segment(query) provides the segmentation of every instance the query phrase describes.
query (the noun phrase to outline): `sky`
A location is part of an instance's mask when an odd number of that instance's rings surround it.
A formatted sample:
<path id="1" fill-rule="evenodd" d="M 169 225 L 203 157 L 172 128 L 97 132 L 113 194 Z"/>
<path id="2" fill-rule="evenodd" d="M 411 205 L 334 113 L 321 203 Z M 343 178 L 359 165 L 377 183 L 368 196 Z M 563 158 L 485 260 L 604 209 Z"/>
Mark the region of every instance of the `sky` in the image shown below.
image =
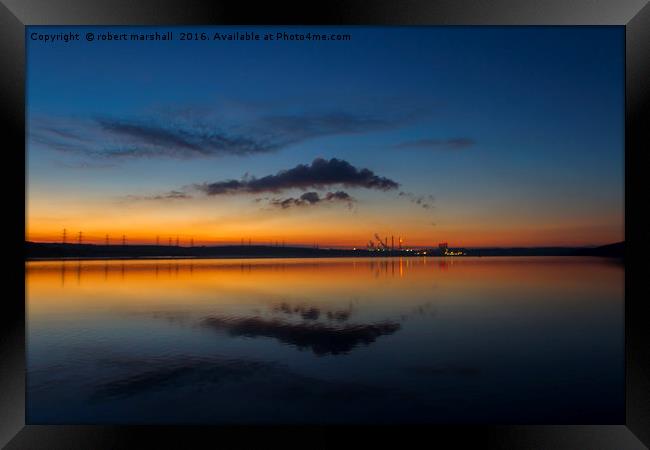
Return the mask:
<path id="1" fill-rule="evenodd" d="M 27 240 L 60 242 L 65 228 L 68 241 L 98 242 L 126 240 L 130 243 L 194 241 L 195 245 L 246 242 L 355 247 L 364 246 L 376 235 L 400 237 L 406 246 L 436 246 L 440 241 L 456 247 L 601 245 L 624 240 L 624 29 L 620 27 L 27 27 Z M 228 32 L 349 34 L 349 40 L 239 41 L 211 40 L 215 32 Z M 86 41 L 85 34 L 174 32 L 174 41 Z M 45 42 L 31 37 L 64 32 L 79 33 L 82 40 Z M 209 40 L 180 41 L 182 31 L 206 32 Z"/>

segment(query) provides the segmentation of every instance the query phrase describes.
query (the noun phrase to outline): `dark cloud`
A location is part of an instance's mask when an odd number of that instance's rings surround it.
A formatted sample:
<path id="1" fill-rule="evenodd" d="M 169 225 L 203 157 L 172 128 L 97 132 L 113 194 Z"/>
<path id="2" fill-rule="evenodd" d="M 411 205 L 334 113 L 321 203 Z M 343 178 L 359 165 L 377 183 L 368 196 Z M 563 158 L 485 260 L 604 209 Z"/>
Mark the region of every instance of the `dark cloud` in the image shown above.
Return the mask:
<path id="1" fill-rule="evenodd" d="M 54 161 L 54 165 L 60 167 L 64 167 L 70 169 L 110 169 L 116 167 L 115 163 L 109 162 L 94 162 L 86 161 L 70 162 Z"/>
<path id="2" fill-rule="evenodd" d="M 301 195 L 300 199 L 309 203 L 316 203 L 320 201 L 320 198 L 318 193 L 314 192 L 308 192 Z"/>
<path id="3" fill-rule="evenodd" d="M 334 185 L 342 185 L 348 187 L 357 187 L 382 190 L 389 190 L 398 188 L 399 184 L 391 179 L 379 176 L 367 168 L 360 169 L 353 166 L 347 161 L 335 158 L 328 160 L 321 158 L 316 158 L 310 165 L 300 164 L 293 168 L 260 178 L 244 178 L 240 180 L 229 180 L 197 185 L 198 189 L 209 195 L 216 195 L 242 193 L 280 192 L 289 189 L 297 189 L 322 188 Z"/>
<path id="4" fill-rule="evenodd" d="M 398 196 L 406 198 L 410 201 L 420 206 L 425 209 L 432 209 L 433 207 L 434 197 L 431 195 L 418 195 L 413 193 L 407 192 L 399 192 Z"/>
<path id="5" fill-rule="evenodd" d="M 316 192 L 306 192 L 297 198 L 291 197 L 284 199 L 272 199 L 270 202 L 271 205 L 285 209 L 296 206 L 307 206 L 321 203 L 346 202 L 350 208 L 355 199 L 344 191 L 338 191 L 336 192 L 328 192 L 322 197 Z"/>
<path id="6" fill-rule="evenodd" d="M 349 324 L 338 326 L 316 322 L 293 323 L 277 319 L 267 319 L 260 317 L 242 317 L 214 316 L 205 318 L 200 322 L 203 326 L 228 333 L 233 336 L 258 337 L 265 337 L 274 338 L 286 344 L 292 345 L 300 349 L 311 349 L 316 355 L 337 354 L 347 353 L 362 343 L 366 345 L 373 343 L 380 336 L 393 334 L 401 328 L 400 324 L 387 321 L 378 323 L 362 324 Z"/>
<path id="7" fill-rule="evenodd" d="M 336 192 L 329 192 L 324 196 L 325 200 L 332 201 L 332 200 L 347 201 L 353 201 L 353 199 L 350 195 L 343 191 L 338 191 Z"/>
<path id="8" fill-rule="evenodd" d="M 416 148 L 439 149 L 463 149 L 475 145 L 475 140 L 468 138 L 453 138 L 445 140 L 437 139 L 422 139 L 404 142 L 394 146 L 398 148 Z"/>

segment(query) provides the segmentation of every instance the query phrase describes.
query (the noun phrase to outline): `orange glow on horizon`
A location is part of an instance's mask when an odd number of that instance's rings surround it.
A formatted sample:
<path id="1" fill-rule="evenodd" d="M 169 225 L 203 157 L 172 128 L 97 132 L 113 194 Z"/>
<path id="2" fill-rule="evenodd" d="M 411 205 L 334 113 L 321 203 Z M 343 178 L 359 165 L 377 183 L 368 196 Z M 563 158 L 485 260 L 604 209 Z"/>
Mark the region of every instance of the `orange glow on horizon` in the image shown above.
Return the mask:
<path id="1" fill-rule="evenodd" d="M 82 230 L 66 228 L 66 243 L 79 243 L 79 231 L 82 232 L 81 242 L 87 244 L 106 245 L 107 236 L 109 245 L 121 245 L 124 239 L 127 245 L 177 245 L 184 246 L 237 245 L 306 246 L 366 248 L 370 240 L 377 244 L 372 228 L 362 226 L 360 230 L 348 230 L 336 229 L 324 230 L 320 227 L 309 230 L 292 230 L 285 228 L 279 230 L 257 231 L 252 232 L 229 230 L 213 233 L 199 232 L 195 229 L 185 228 L 178 228 L 176 232 L 165 229 L 145 231 L 137 228 L 106 231 L 89 227 Z M 398 235 L 402 240 L 402 248 L 417 247 L 437 247 L 439 242 L 448 242 L 450 247 L 486 247 L 577 246 L 604 245 L 624 240 L 624 236 L 609 228 L 590 228 L 577 226 L 572 228 L 546 229 L 494 229 L 480 230 L 464 228 L 441 228 L 428 232 L 415 229 L 408 233 L 379 233 L 382 237 L 394 238 L 397 243 Z M 51 242 L 60 243 L 63 239 L 63 229 L 57 230 L 48 229 L 42 230 L 37 229 L 26 233 L 26 240 L 34 242 Z"/>
<path id="2" fill-rule="evenodd" d="M 189 246 L 192 239 L 195 246 L 256 244 L 261 245 L 298 245 L 305 246 L 365 248 L 377 232 L 384 239 L 393 237 L 396 248 L 402 238 L 402 247 L 437 247 L 439 242 L 448 242 L 450 247 L 596 246 L 624 241 L 623 218 L 613 213 L 566 214 L 561 221 L 557 216 L 485 212 L 468 207 L 459 209 L 459 205 L 434 213 L 405 204 L 392 205 L 388 214 L 381 202 L 365 201 L 352 210 L 343 207 L 288 210 L 269 209 L 246 200 L 227 200 L 233 203 L 215 205 L 213 199 L 197 199 L 195 203 L 151 204 L 116 203 L 106 200 L 95 202 L 72 198 L 69 203 L 46 202 L 47 195 L 27 202 L 26 240 L 37 242 L 62 242 L 64 228 L 67 243 L 76 243 L 82 231 L 82 243 L 105 244 L 107 234 L 110 244 L 121 244 L 124 235 L 127 244 L 147 244 L 176 245 Z"/>

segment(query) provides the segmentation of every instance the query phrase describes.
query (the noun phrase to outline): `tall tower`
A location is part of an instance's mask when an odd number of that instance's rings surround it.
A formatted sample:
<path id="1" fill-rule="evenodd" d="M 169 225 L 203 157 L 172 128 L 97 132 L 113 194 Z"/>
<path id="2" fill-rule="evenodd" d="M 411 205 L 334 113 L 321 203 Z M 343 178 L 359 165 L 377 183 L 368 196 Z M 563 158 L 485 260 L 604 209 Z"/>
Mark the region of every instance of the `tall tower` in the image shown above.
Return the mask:
<path id="1" fill-rule="evenodd" d="M 82 242 L 82 231 L 79 231 L 78 236 L 78 244 L 81 244 Z"/>
<path id="2" fill-rule="evenodd" d="M 125 246 L 126 244 L 126 235 L 123 234 L 122 239 L 122 246 Z"/>
<path id="3" fill-rule="evenodd" d="M 108 246 L 109 244 L 109 236 L 110 235 L 106 234 L 105 239 L 105 245 Z"/>
<path id="4" fill-rule="evenodd" d="M 67 243 L 67 231 L 64 227 L 62 235 L 62 243 L 65 244 Z"/>

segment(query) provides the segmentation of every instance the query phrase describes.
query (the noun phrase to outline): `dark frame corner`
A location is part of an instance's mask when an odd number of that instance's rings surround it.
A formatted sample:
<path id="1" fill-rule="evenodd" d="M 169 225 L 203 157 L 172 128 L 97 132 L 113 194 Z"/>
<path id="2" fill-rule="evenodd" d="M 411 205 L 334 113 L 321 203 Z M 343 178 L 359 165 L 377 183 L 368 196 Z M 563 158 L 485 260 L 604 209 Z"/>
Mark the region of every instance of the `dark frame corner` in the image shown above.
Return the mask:
<path id="1" fill-rule="evenodd" d="M 6 171 L 12 175 L 3 177 L 6 192 L 14 192 L 24 176 L 17 168 L 24 167 L 25 123 L 25 25 L 135 24 L 150 25 L 191 24 L 304 24 L 451 25 L 621 25 L 626 29 L 626 124 L 625 168 L 626 300 L 626 422 L 620 425 L 435 427 L 409 429 L 408 436 L 422 432 L 439 443 L 442 438 L 460 448 L 470 443 L 477 447 L 632 449 L 650 446 L 650 346 L 646 329 L 650 319 L 649 290 L 643 278 L 647 272 L 636 262 L 649 251 L 650 236 L 642 196 L 643 150 L 647 152 L 650 90 L 650 4 L 645 0 L 581 0 L 572 2 L 549 0 L 541 4 L 533 0 L 497 0 L 490 2 L 475 0 L 408 0 L 404 2 L 345 0 L 305 2 L 301 5 L 284 7 L 275 1 L 252 5 L 230 1 L 209 2 L 168 0 L 131 2 L 120 0 L 1 0 L 0 5 L 0 51 L 3 61 L 0 79 L 2 122 L 6 126 L 4 152 Z M 4 298 L 0 346 L 0 446 L 11 448 L 120 448 L 141 447 L 156 441 L 175 448 L 193 442 L 198 432 L 213 438 L 205 442 L 224 443 L 224 438 L 235 439 L 240 445 L 251 439 L 261 439 L 268 444 L 270 439 L 286 437 L 287 428 L 266 429 L 261 433 L 250 433 L 242 428 L 49 426 L 25 425 L 25 322 L 23 245 L 25 234 L 24 212 L 20 220 L 12 219 L 11 242 L 17 258 L 12 259 L 7 277 L 14 286 Z M 380 430 L 363 430 L 365 437 L 404 445 L 405 430 L 385 427 Z M 291 428 L 292 441 L 304 444 L 295 434 L 309 434 L 315 429 Z M 319 441 L 338 443 L 337 433 L 319 433 Z"/>

